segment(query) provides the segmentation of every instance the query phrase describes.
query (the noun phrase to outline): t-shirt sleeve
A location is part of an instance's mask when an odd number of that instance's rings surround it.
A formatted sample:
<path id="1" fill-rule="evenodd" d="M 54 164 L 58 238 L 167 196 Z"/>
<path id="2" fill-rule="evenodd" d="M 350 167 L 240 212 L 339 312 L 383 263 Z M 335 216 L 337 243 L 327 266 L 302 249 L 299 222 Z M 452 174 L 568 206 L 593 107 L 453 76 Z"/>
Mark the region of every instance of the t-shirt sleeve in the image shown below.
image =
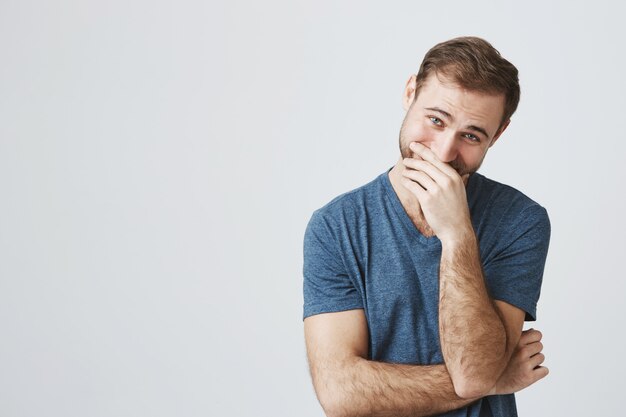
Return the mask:
<path id="1" fill-rule="evenodd" d="M 521 309 L 526 312 L 525 321 L 535 321 L 537 304 L 540 294 L 543 275 L 550 239 L 551 227 L 547 211 L 539 205 L 534 205 L 522 211 L 515 222 L 503 236 L 503 247 L 492 257 L 484 262 L 483 268 L 486 284 L 493 299 L 504 301 Z"/>
<path id="2" fill-rule="evenodd" d="M 363 307 L 361 296 L 352 282 L 343 262 L 337 241 L 337 235 L 325 217 L 317 210 L 312 216 L 307 226 L 304 237 L 303 279 L 303 292 L 304 298 L 303 319 L 309 316 L 322 313 L 342 311 Z"/>

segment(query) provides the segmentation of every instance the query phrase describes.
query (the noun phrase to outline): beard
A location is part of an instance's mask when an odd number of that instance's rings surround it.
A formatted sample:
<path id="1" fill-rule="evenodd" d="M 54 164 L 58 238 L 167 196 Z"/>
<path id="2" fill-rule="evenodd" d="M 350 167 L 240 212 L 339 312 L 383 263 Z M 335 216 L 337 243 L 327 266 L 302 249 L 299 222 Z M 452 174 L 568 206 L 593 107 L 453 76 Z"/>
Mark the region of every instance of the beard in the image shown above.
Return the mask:
<path id="1" fill-rule="evenodd" d="M 411 139 L 407 138 L 404 133 L 404 126 L 406 119 L 403 122 L 400 130 L 399 139 L 399 144 L 400 152 L 403 158 L 411 158 L 422 159 L 416 156 L 413 151 L 409 148 L 409 144 L 414 141 L 418 141 L 419 140 Z M 472 174 L 476 172 L 480 167 L 482 163 L 482 159 L 477 166 L 470 167 L 466 164 L 458 157 L 456 159 L 446 163 L 450 166 L 461 176 L 468 174 Z"/>
<path id="2" fill-rule="evenodd" d="M 478 166 L 474 167 L 469 167 L 463 162 L 459 159 L 458 158 L 448 163 L 461 177 L 467 174 L 471 175 L 472 174 L 476 172 L 479 168 L 480 164 Z"/>

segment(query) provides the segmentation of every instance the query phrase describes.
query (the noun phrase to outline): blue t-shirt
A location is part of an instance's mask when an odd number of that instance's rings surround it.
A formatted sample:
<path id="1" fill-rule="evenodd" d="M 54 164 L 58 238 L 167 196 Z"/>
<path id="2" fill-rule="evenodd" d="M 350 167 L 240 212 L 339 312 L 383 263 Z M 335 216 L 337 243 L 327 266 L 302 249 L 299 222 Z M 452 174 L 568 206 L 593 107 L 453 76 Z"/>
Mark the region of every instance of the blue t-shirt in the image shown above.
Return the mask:
<path id="1" fill-rule="evenodd" d="M 438 323 L 440 240 L 435 236 L 428 238 L 421 234 L 409 218 L 392 186 L 388 176 L 390 168 L 371 182 L 337 197 L 313 213 L 304 234 L 304 318 L 315 314 L 363 308 L 369 329 L 369 359 L 384 362 L 429 365 L 444 363 L 440 345 Z M 534 321 L 550 236 L 550 224 L 546 209 L 515 189 L 474 172 L 469 178 L 466 190 L 473 226 L 478 239 L 485 280 L 490 296 L 518 307 L 526 312 L 525 321 Z M 463 408 L 442 414 L 446 416 L 509 417 L 517 415 L 514 394 L 485 397 Z"/>

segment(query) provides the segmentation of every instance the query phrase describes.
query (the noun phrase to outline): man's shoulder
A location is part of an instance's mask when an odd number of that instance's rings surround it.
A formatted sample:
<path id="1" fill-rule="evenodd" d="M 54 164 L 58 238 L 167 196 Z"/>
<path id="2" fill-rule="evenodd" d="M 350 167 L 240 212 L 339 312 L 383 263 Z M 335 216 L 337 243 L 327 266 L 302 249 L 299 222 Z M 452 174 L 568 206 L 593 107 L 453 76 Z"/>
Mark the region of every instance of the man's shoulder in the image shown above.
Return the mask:
<path id="1" fill-rule="evenodd" d="M 475 185 L 473 189 L 473 199 L 476 204 L 487 205 L 502 209 L 506 209 L 510 212 L 523 212 L 533 208 L 539 209 L 540 208 L 546 210 L 539 203 L 520 190 L 512 186 L 495 180 L 475 172 Z"/>
<path id="2" fill-rule="evenodd" d="M 543 206 L 520 190 L 510 185 L 499 182 L 476 173 L 471 205 L 481 224 L 488 228 L 488 225 L 495 226 L 501 233 L 503 229 L 521 232 L 530 228 L 550 229 L 550 222 L 547 210 Z"/>

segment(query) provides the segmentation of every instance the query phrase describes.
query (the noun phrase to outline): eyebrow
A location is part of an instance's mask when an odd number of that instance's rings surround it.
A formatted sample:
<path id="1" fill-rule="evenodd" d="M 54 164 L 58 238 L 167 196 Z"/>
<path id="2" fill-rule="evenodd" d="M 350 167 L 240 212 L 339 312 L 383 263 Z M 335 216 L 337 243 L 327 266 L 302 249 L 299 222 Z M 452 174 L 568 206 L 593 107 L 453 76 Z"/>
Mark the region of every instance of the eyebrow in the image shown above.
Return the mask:
<path id="1" fill-rule="evenodd" d="M 428 110 L 436 112 L 444 116 L 449 119 L 449 120 L 454 121 L 454 117 L 449 113 L 437 107 L 428 107 L 430 108 L 425 108 L 423 109 Z M 482 134 L 487 138 L 490 139 L 490 135 L 488 134 L 484 128 L 478 126 L 472 125 L 470 125 L 465 127 L 466 129 L 481 133 Z"/>

